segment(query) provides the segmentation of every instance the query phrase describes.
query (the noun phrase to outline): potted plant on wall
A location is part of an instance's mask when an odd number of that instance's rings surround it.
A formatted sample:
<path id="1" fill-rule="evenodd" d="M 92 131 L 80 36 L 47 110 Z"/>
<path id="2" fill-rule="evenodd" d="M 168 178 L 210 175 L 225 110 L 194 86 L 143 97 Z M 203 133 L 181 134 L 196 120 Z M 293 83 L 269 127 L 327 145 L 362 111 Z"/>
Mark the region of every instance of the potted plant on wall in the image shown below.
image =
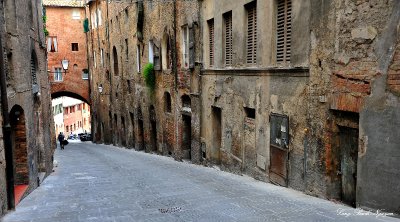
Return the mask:
<path id="1" fill-rule="evenodd" d="M 147 63 L 143 68 L 142 74 L 145 81 L 146 86 L 150 89 L 151 95 L 154 92 L 156 80 L 154 69 L 154 65 L 151 63 Z"/>

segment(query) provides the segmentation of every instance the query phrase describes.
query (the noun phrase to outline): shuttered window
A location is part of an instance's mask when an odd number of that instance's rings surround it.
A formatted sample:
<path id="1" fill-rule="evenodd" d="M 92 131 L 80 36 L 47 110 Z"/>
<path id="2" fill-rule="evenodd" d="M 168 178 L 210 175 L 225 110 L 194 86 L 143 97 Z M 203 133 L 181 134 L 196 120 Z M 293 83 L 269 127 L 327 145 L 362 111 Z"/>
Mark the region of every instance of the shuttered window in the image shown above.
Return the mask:
<path id="1" fill-rule="evenodd" d="M 209 64 L 210 66 L 214 66 L 214 19 L 210 19 L 208 22 L 209 34 Z"/>
<path id="2" fill-rule="evenodd" d="M 277 62 L 282 63 L 288 63 L 290 62 L 291 52 L 291 15 L 292 7 L 291 0 L 278 0 L 277 9 L 277 52 L 276 57 L 277 55 Z"/>
<path id="3" fill-rule="evenodd" d="M 58 51 L 57 38 L 56 36 L 49 36 L 47 39 L 47 51 L 50 52 L 56 52 Z"/>
<path id="4" fill-rule="evenodd" d="M 246 5 L 247 13 L 247 45 L 246 43 L 247 51 L 247 63 L 250 64 L 256 64 L 257 50 L 257 12 L 256 3 L 254 2 L 255 3 L 250 3 L 247 7 Z"/>
<path id="5" fill-rule="evenodd" d="M 224 22 L 225 34 L 224 38 L 225 48 L 225 66 L 231 66 L 232 64 L 232 13 L 231 11 L 226 13 L 225 13 L 223 17 L 224 17 Z"/>

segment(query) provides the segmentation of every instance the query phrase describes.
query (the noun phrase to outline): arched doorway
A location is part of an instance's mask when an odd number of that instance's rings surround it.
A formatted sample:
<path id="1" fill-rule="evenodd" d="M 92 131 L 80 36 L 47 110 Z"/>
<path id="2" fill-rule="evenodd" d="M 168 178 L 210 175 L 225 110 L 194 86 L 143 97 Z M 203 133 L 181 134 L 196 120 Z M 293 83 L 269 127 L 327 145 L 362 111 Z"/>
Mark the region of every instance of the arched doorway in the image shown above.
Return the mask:
<path id="1" fill-rule="evenodd" d="M 192 128 L 191 121 L 191 100 L 189 96 L 184 94 L 181 98 L 182 102 L 182 137 L 181 141 L 182 157 L 184 159 L 191 160 L 191 154 L 192 156 L 191 149 L 192 136 L 191 133 Z"/>
<path id="2" fill-rule="evenodd" d="M 21 106 L 16 105 L 11 109 L 10 116 L 12 131 L 13 151 L 13 158 L 14 182 L 14 191 L 15 205 L 17 205 L 19 201 L 28 187 L 29 183 L 29 165 L 27 145 L 27 138 L 25 122 L 25 118 L 24 111 Z"/>

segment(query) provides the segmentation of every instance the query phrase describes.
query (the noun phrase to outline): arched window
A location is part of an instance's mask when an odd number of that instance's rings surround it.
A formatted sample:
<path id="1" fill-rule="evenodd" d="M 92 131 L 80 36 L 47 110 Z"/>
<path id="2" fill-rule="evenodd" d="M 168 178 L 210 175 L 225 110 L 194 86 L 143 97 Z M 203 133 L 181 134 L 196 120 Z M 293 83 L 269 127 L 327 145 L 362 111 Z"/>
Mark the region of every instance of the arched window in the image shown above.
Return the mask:
<path id="1" fill-rule="evenodd" d="M 164 95 L 164 111 L 170 113 L 171 111 L 171 97 L 169 92 L 165 92 Z"/>
<path id="2" fill-rule="evenodd" d="M 118 76 L 119 74 L 118 58 L 118 56 L 117 51 L 115 45 L 113 48 L 113 54 L 114 70 L 114 75 Z"/>

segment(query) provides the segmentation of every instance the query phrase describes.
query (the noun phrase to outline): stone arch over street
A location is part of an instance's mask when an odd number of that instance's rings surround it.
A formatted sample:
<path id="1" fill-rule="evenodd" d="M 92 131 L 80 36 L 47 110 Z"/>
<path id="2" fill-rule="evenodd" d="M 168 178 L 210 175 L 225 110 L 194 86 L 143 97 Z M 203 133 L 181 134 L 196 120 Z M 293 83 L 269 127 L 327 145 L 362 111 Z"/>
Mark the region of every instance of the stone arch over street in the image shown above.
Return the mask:
<path id="1" fill-rule="evenodd" d="M 78 99 L 88 104 L 89 105 L 91 105 L 89 96 L 88 94 L 90 93 L 87 93 L 87 96 L 84 92 L 83 94 L 67 91 L 59 91 L 55 92 L 52 92 L 51 97 L 53 99 L 65 96 L 65 97 L 69 97 L 73 98 Z"/>

